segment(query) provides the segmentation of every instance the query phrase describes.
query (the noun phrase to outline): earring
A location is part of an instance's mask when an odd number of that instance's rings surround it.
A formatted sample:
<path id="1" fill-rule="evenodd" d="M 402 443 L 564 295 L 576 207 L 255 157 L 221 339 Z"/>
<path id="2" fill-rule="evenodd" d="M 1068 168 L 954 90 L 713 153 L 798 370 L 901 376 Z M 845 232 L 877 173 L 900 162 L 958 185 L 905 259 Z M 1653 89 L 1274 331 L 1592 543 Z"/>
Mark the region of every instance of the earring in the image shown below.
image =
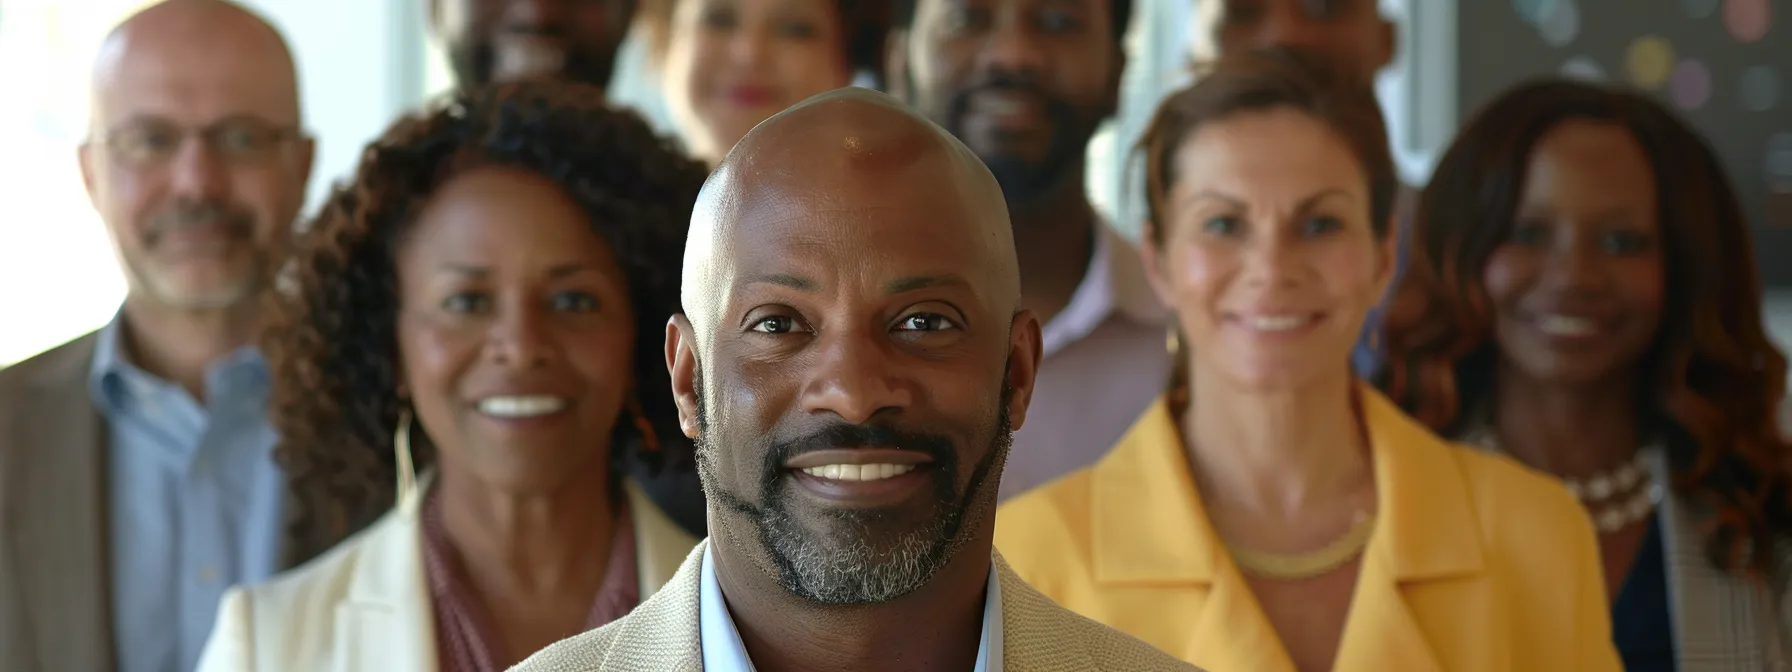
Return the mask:
<path id="1" fill-rule="evenodd" d="M 642 437 L 642 449 L 646 452 L 657 452 L 660 448 L 657 434 L 648 419 L 636 395 L 631 392 L 626 400 L 626 407 L 633 419 L 634 426 Z"/>
<path id="2" fill-rule="evenodd" d="M 1181 350 L 1181 339 L 1177 328 L 1173 326 L 1167 330 L 1166 341 L 1166 348 L 1168 353 L 1173 357 L 1179 355 Z"/>
<path id="3" fill-rule="evenodd" d="M 396 502 L 403 502 L 416 487 L 416 479 L 410 442 L 410 430 L 413 420 L 412 410 L 407 406 L 400 410 L 398 424 L 394 436 L 393 447 L 396 470 Z"/>

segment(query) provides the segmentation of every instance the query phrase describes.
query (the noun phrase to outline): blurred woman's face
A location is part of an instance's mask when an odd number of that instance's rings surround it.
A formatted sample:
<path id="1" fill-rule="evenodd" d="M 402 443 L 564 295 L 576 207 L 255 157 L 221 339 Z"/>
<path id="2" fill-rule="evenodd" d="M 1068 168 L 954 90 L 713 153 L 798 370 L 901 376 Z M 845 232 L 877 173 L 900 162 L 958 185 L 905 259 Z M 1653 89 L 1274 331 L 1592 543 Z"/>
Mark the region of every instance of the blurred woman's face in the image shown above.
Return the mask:
<path id="1" fill-rule="evenodd" d="M 457 176 L 438 188 L 400 244 L 396 260 L 400 303 L 397 333 L 404 385 L 424 430 L 437 448 L 445 482 L 468 478 L 518 492 L 544 492 L 566 485 L 589 487 L 594 474 L 606 474 L 610 438 L 630 390 L 636 321 L 625 275 L 607 243 L 593 231 L 584 211 L 554 183 L 540 175 L 514 168 L 480 167 Z"/>
<path id="2" fill-rule="evenodd" d="M 1495 333 L 1508 371 L 1542 381 L 1576 385 L 1596 384 L 1633 371 L 1654 341 L 1663 308 L 1664 276 L 1656 181 L 1649 158 L 1629 130 L 1617 124 L 1571 119 L 1545 133 L 1530 151 L 1522 194 L 1508 238 L 1492 251 L 1482 278 L 1496 314 Z"/>
<path id="3" fill-rule="evenodd" d="M 663 75 L 666 98 L 681 133 L 698 156 L 715 163 L 757 123 L 813 95 L 850 84 L 853 76 L 846 62 L 836 0 L 676 0 L 669 33 Z"/>
<path id="4" fill-rule="evenodd" d="M 1367 176 L 1350 147 L 1323 122 L 1296 110 L 1279 109 L 1241 114 L 1199 127 L 1173 154 L 1177 177 L 1166 195 L 1160 243 L 1146 245 L 1147 269 L 1161 298 L 1177 312 L 1195 376 L 1217 375 L 1256 392 L 1290 391 L 1349 374 L 1349 357 L 1368 311 L 1378 302 L 1393 272 L 1393 237 L 1377 240 L 1371 225 L 1371 202 Z"/>

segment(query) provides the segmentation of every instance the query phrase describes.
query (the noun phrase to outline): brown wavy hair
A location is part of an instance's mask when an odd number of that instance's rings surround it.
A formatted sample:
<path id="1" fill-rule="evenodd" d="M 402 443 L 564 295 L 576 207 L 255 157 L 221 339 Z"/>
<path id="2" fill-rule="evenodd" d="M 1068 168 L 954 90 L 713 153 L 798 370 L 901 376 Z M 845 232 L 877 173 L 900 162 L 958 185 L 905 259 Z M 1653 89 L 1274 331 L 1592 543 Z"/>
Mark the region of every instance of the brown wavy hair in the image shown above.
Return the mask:
<path id="1" fill-rule="evenodd" d="M 1424 308 L 1385 327 L 1389 356 L 1378 383 L 1411 414 L 1446 436 L 1461 436 L 1492 396 L 1498 348 L 1493 338 L 1495 311 L 1482 280 L 1490 256 L 1510 235 L 1533 147 L 1543 135 L 1566 120 L 1582 119 L 1621 125 L 1641 144 L 1657 180 L 1667 293 L 1659 334 L 1642 361 L 1645 422 L 1667 435 L 1675 492 L 1696 497 L 1719 512 L 1705 549 L 1716 566 L 1743 575 L 1769 571 L 1773 546 L 1792 532 L 1792 480 L 1788 473 L 1789 444 L 1780 434 L 1775 410 L 1785 391 L 1786 360 L 1764 332 L 1761 289 L 1744 211 L 1714 151 L 1695 131 L 1658 103 L 1638 93 L 1565 79 L 1544 79 L 1516 86 L 1486 106 L 1466 125 L 1437 165 L 1415 211 L 1411 265 L 1397 291 Z"/>
<path id="2" fill-rule="evenodd" d="M 280 436 L 275 458 L 289 473 L 303 508 L 293 533 L 302 539 L 336 539 L 366 525 L 393 505 L 395 491 L 394 431 L 405 403 L 400 397 L 396 316 L 399 306 L 394 256 L 402 238 L 435 190 L 450 178 L 474 166 L 506 164 L 549 177 L 588 214 L 593 232 L 608 242 L 627 277 L 632 305 L 638 316 L 634 375 L 641 411 L 658 437 L 682 437 L 661 350 L 665 318 L 678 311 L 682 250 L 695 200 L 708 172 L 632 112 L 607 107 L 600 90 L 576 84 L 537 82 L 455 93 L 423 113 L 401 119 L 365 149 L 353 178 L 335 188 L 318 215 L 299 235 L 291 263 L 270 301 L 271 322 L 262 341 L 272 370 L 271 423 Z M 661 439 L 659 451 L 642 451 L 642 432 L 627 420 L 617 423 L 612 463 L 638 459 L 655 468 L 690 460 L 687 442 Z M 421 435 L 413 444 L 415 468 L 421 470 L 434 463 L 434 450 Z"/>
<path id="3" fill-rule="evenodd" d="M 1372 230 L 1378 240 L 1389 235 L 1399 184 L 1388 140 L 1385 120 L 1371 85 L 1321 55 L 1295 47 L 1273 46 L 1240 53 L 1197 66 L 1198 77 L 1193 84 L 1169 95 L 1159 106 L 1136 147 L 1144 155 L 1146 172 L 1147 235 L 1158 245 L 1165 239 L 1166 200 L 1176 181 L 1176 153 L 1201 127 L 1240 115 L 1282 109 L 1302 112 L 1326 125 L 1353 151 L 1367 182 Z M 1168 388 L 1177 390 L 1187 383 L 1186 361 L 1178 357 L 1173 366 Z"/>
<path id="4" fill-rule="evenodd" d="M 881 88 L 884 80 L 886 43 L 891 25 L 892 0 L 834 0 L 833 7 L 842 39 L 842 61 L 853 74 L 866 73 Z M 678 3 L 686 0 L 643 0 L 636 22 L 645 32 L 649 48 L 649 61 L 655 67 L 662 65 L 670 43 L 671 24 Z"/>

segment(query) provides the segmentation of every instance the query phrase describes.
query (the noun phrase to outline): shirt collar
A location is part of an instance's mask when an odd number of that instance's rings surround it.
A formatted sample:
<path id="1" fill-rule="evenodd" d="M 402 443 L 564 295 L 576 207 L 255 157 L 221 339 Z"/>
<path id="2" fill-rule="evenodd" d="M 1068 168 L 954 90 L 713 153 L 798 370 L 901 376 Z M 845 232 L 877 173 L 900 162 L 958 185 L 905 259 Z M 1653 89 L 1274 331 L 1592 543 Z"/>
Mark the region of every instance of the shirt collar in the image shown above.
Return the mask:
<path id="1" fill-rule="evenodd" d="M 706 544 L 701 568 L 699 629 L 703 668 L 707 672 L 756 672 L 744 648 L 744 644 L 728 610 L 714 571 L 712 548 Z M 979 649 L 974 672 L 998 672 L 1003 669 L 1002 617 L 1000 584 L 993 559 L 988 578 Z"/>
<path id="2" fill-rule="evenodd" d="M 1143 324 L 1163 324 L 1167 313 L 1150 289 L 1138 249 L 1103 222 L 1097 221 L 1089 264 L 1082 279 L 1066 306 L 1048 322 L 1042 325 L 1043 351 L 1047 357 L 1093 333 L 1116 314 Z"/>
<path id="3" fill-rule="evenodd" d="M 128 405 L 131 399 L 163 393 L 174 385 L 141 369 L 129 360 L 122 343 L 124 314 L 122 310 L 96 336 L 94 356 L 88 375 L 89 393 L 97 408 L 109 415 Z M 208 365 L 205 377 L 209 398 L 245 399 L 254 402 L 264 398 L 270 386 L 270 379 L 265 360 L 254 346 L 244 346 Z"/>

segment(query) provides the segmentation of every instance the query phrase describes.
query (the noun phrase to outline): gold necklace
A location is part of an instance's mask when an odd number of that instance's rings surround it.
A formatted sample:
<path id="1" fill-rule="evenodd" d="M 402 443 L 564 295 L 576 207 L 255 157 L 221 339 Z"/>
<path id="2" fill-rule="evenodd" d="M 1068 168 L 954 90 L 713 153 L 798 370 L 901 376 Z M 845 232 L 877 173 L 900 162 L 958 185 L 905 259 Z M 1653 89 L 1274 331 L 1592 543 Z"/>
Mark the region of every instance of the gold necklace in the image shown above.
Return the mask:
<path id="1" fill-rule="evenodd" d="M 1228 542 L 1224 543 L 1235 564 L 1246 573 L 1259 578 L 1285 581 L 1304 580 L 1325 574 L 1345 564 L 1362 553 L 1366 548 L 1374 530 L 1377 516 L 1373 514 L 1362 515 L 1343 535 L 1318 550 L 1302 553 L 1283 554 L 1242 549 Z"/>

